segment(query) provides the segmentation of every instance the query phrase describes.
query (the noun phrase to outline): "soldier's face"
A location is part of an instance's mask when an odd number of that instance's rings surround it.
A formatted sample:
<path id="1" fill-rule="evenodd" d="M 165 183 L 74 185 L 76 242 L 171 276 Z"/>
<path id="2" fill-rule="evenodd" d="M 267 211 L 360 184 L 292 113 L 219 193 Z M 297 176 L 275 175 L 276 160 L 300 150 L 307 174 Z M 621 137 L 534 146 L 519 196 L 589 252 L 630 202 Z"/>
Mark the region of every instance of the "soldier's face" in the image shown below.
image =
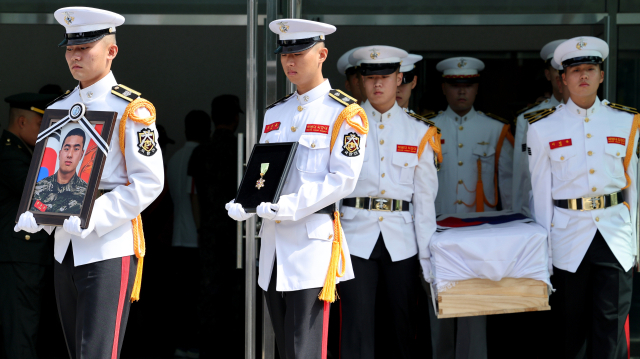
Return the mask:
<path id="1" fill-rule="evenodd" d="M 110 70 L 111 62 L 117 53 L 117 45 L 112 43 L 106 38 L 86 44 L 67 46 L 65 56 L 69 68 L 72 75 L 76 80 L 80 81 L 83 88 L 96 82 L 106 75 Z"/>
<path id="2" fill-rule="evenodd" d="M 581 64 L 579 65 L 573 66 L 566 68 L 563 74 L 563 81 L 570 93 L 571 97 L 585 97 L 592 96 L 596 94 L 600 83 L 602 83 L 604 79 L 604 71 L 600 70 L 600 66 L 593 64 Z"/>
<path id="3" fill-rule="evenodd" d="M 345 82 L 345 86 L 346 90 L 350 92 L 354 98 L 355 98 L 360 101 L 364 100 L 363 99 L 363 98 L 360 86 L 357 75 L 356 74 L 352 74 L 347 77 L 347 79 Z"/>
<path id="4" fill-rule="evenodd" d="M 470 110 L 475 100 L 478 90 L 478 83 L 471 84 L 465 83 L 443 83 L 442 88 L 447 100 L 449 106 L 455 111 L 463 111 Z"/>
<path id="5" fill-rule="evenodd" d="M 71 173 L 72 171 L 75 172 L 78 165 L 84 154 L 83 147 L 83 138 L 80 136 L 70 136 L 66 138 L 66 139 L 60 151 L 59 156 L 59 171 L 65 174 Z"/>
<path id="6" fill-rule="evenodd" d="M 412 89 L 417 85 L 417 76 L 414 76 L 413 80 L 409 83 L 399 85 L 397 91 L 396 96 L 396 100 L 399 106 L 403 108 L 407 108 L 410 100 L 411 94 Z"/>
<path id="7" fill-rule="evenodd" d="M 281 54 L 281 63 L 286 76 L 290 82 L 299 86 L 313 81 L 318 75 L 318 71 L 321 71 L 321 65 L 327 58 L 328 51 L 321 42 L 309 49 L 301 52 L 288 54 Z"/>
<path id="8" fill-rule="evenodd" d="M 41 123 L 42 123 L 42 117 L 41 115 L 31 111 L 25 111 L 25 116 L 19 119 L 20 121 L 20 138 L 27 144 L 33 147 L 35 146 Z"/>
<path id="9" fill-rule="evenodd" d="M 558 86 L 557 78 L 559 77 L 559 74 L 558 70 L 554 69 L 553 67 L 549 66 L 545 71 L 545 75 L 547 79 L 547 80 L 551 82 L 554 93 L 562 92 Z"/>
<path id="10" fill-rule="evenodd" d="M 403 73 L 395 72 L 387 75 L 377 75 L 363 76 L 364 87 L 367 98 L 371 103 L 373 105 L 384 105 L 395 102 L 398 86 L 401 84 Z"/>

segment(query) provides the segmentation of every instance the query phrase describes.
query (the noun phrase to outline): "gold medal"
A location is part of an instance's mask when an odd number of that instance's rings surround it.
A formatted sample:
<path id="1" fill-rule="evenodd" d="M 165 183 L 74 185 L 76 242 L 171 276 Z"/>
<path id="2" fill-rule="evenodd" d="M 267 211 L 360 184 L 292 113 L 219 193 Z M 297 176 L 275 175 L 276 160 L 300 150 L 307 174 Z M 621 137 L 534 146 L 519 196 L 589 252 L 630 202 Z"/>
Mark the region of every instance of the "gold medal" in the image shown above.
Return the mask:
<path id="1" fill-rule="evenodd" d="M 265 179 L 263 178 L 267 171 L 269 167 L 269 163 L 263 163 L 261 164 L 260 173 L 260 180 L 259 178 L 256 182 L 256 186 L 255 186 L 259 191 L 263 186 L 264 188 Z"/>

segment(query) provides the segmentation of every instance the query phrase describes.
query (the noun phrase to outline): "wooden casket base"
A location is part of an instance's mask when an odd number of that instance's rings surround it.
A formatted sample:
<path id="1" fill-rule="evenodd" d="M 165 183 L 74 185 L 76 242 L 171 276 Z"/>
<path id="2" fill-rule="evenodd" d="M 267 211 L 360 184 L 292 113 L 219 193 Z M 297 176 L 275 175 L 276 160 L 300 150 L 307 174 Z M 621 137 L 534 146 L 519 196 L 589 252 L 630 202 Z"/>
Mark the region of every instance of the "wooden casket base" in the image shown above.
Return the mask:
<path id="1" fill-rule="evenodd" d="M 487 279 L 472 279 L 457 282 L 454 286 L 441 293 L 437 293 L 438 309 L 438 319 L 448 318 L 526 312 L 550 310 L 547 284 L 542 281 L 523 278 L 504 278 L 498 282 Z"/>

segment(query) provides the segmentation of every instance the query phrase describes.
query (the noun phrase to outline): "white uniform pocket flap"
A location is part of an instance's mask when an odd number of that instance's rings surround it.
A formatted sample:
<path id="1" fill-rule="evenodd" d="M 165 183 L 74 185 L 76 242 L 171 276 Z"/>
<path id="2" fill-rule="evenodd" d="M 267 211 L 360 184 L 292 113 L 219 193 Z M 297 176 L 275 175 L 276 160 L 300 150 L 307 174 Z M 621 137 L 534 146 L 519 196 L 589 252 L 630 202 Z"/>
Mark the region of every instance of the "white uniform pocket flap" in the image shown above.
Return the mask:
<path id="1" fill-rule="evenodd" d="M 566 228 L 568 223 L 570 219 L 570 216 L 557 210 L 554 211 L 554 216 L 552 220 L 553 228 L 559 228 L 563 229 Z"/>
<path id="2" fill-rule="evenodd" d="M 299 140 L 299 144 L 313 150 L 322 149 L 327 149 L 330 145 L 330 137 L 326 135 L 302 135 Z"/>
<path id="3" fill-rule="evenodd" d="M 404 168 L 415 167 L 418 163 L 418 159 L 417 154 L 411 153 L 407 153 L 395 152 L 392 161 L 393 164 L 402 168 Z"/>
<path id="4" fill-rule="evenodd" d="M 409 211 L 402 211 L 401 214 L 403 217 L 405 221 L 405 223 L 410 223 L 414 221 L 413 217 Z"/>
<path id="5" fill-rule="evenodd" d="M 574 147 L 572 146 L 568 146 L 570 147 L 556 148 L 550 151 L 550 152 L 549 156 L 551 161 L 558 162 L 565 162 L 569 160 L 571 158 L 576 156 L 576 151 Z"/>
<path id="6" fill-rule="evenodd" d="M 614 157 L 621 158 L 625 157 L 626 152 L 626 148 L 625 146 L 620 144 L 608 143 L 609 144 L 605 144 L 605 153 L 609 155 Z"/>
<path id="7" fill-rule="evenodd" d="M 473 154 L 479 157 L 489 157 L 494 155 L 496 150 L 492 147 L 488 145 L 476 145 L 473 150 Z"/>
<path id="8" fill-rule="evenodd" d="M 306 223 L 307 230 L 309 238 L 325 240 L 329 241 L 333 239 L 333 225 L 332 221 L 329 221 L 325 219 L 321 219 L 323 220 L 310 221 Z"/>

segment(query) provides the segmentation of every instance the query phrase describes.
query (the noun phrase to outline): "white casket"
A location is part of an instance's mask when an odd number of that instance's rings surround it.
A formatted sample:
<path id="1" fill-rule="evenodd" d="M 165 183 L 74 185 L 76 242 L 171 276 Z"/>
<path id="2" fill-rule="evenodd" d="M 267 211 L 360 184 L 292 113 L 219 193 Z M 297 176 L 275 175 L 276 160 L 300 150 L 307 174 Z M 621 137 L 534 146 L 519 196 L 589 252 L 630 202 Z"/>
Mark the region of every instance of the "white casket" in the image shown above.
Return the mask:
<path id="1" fill-rule="evenodd" d="M 548 298 L 551 288 L 549 277 L 549 256 L 546 230 L 531 219 L 511 212 L 502 211 L 498 212 L 446 215 L 438 216 L 438 228 L 430 242 L 432 272 L 434 276 L 432 285 L 433 303 L 439 318 L 444 318 L 549 310 Z"/>

